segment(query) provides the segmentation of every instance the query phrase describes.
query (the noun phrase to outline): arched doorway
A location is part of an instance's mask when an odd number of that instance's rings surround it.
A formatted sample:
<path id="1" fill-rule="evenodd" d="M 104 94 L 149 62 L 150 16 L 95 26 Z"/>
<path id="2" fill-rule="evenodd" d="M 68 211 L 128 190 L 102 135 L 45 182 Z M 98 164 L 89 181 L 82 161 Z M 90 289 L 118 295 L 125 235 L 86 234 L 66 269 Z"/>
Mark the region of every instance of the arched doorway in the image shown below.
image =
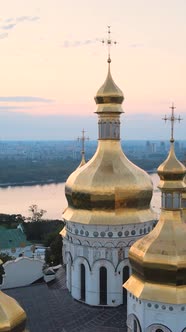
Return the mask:
<path id="1" fill-rule="evenodd" d="M 100 289 L 100 304 L 103 305 L 107 305 L 107 269 L 105 267 L 101 267 L 99 273 L 100 271 L 99 275 L 100 283 L 99 281 Z"/>
<path id="2" fill-rule="evenodd" d="M 81 301 L 85 301 L 86 293 L 86 285 L 85 272 L 85 268 L 84 264 L 81 264 L 80 267 L 80 297 Z"/>
<path id="3" fill-rule="evenodd" d="M 129 267 L 127 266 L 126 265 L 123 269 L 123 285 L 129 278 Z M 123 286 L 123 304 L 127 304 L 127 291 Z"/>

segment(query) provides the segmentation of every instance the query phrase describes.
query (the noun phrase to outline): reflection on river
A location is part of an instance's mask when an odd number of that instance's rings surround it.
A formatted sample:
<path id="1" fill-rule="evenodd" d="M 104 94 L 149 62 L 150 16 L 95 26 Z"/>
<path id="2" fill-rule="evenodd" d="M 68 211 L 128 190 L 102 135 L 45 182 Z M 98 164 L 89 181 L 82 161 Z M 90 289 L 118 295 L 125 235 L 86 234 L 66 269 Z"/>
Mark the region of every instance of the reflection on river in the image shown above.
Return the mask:
<path id="1" fill-rule="evenodd" d="M 47 212 L 44 216 L 44 218 L 55 219 L 61 219 L 62 213 L 65 208 L 67 204 L 64 192 L 65 183 L 60 183 L 58 184 L 37 185 L 31 186 L 19 186 L 3 188 L 0 188 L 0 213 L 15 214 L 21 214 L 27 217 L 30 215 L 28 210 L 29 206 L 33 204 L 37 204 L 39 208 L 45 209 Z M 160 193 L 157 187 L 158 182 L 160 178 L 155 174 L 151 174 L 151 177 L 154 184 L 154 192 L 152 202 L 152 206 L 158 214 L 160 210 Z"/>

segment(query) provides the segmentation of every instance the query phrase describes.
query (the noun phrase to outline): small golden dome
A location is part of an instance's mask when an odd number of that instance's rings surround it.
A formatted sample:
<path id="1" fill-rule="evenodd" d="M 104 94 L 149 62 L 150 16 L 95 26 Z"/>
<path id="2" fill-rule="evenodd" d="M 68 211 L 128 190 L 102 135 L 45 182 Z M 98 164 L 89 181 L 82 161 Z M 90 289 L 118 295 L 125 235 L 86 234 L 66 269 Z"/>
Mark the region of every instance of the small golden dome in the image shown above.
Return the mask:
<path id="1" fill-rule="evenodd" d="M 166 160 L 159 166 L 157 170 L 158 174 L 160 177 L 160 183 L 158 187 L 161 189 L 180 189 L 184 189 L 185 185 L 183 179 L 186 172 L 185 166 L 178 160 L 175 154 L 174 148 L 174 144 L 175 143 L 171 142 L 170 151 L 168 156 Z"/>
<path id="2" fill-rule="evenodd" d="M 82 158 L 80 163 L 78 167 L 79 168 L 85 165 L 86 163 L 85 157 L 83 152 L 82 154 Z"/>
<path id="3" fill-rule="evenodd" d="M 122 103 L 124 99 L 123 93 L 120 89 L 115 83 L 112 77 L 110 69 L 110 62 L 109 64 L 107 77 L 104 83 L 98 91 L 95 98 L 96 104 L 122 104 Z"/>
<path id="4" fill-rule="evenodd" d="M 12 331 L 21 332 L 25 331 L 26 319 L 26 315 L 24 311 L 17 302 L 17 301 L 0 291 L 0 332 L 8 331 L 10 332 Z"/>
<path id="5" fill-rule="evenodd" d="M 83 166 L 79 168 L 69 176 L 66 182 L 65 191 L 66 197 L 68 201 L 68 207 L 65 211 L 63 216 L 66 220 L 76 222 L 88 224 L 126 224 L 142 222 L 149 220 L 153 220 L 154 216 L 150 209 L 150 203 L 152 195 L 152 184 L 150 176 L 127 159 L 123 152 L 119 141 L 110 140 L 106 141 L 99 141 L 97 151 L 91 160 Z"/>

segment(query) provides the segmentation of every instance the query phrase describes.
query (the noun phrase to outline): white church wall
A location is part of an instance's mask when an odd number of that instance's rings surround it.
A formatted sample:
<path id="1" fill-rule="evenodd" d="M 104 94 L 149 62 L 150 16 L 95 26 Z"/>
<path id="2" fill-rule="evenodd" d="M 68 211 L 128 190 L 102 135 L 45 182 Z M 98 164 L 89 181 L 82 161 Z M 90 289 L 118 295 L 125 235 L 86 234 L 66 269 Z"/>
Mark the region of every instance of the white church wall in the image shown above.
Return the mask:
<path id="1" fill-rule="evenodd" d="M 128 252 L 131 245 L 142 236 L 140 231 L 144 228 L 152 229 L 154 225 L 154 221 L 151 220 L 147 223 L 143 223 L 139 225 L 116 225 L 110 226 L 96 225 L 85 225 L 69 222 L 66 225 L 66 232 L 63 241 L 63 251 L 64 261 L 66 265 L 66 281 L 67 287 L 75 299 L 80 300 L 81 295 L 80 264 L 84 262 L 86 271 L 85 277 L 86 279 L 85 284 L 86 292 L 85 303 L 92 305 L 100 305 L 100 291 L 99 287 L 100 279 L 99 270 L 101 266 L 105 266 L 107 269 L 107 306 L 117 306 L 123 303 L 124 299 L 122 284 L 123 284 L 123 268 L 129 265 L 128 258 Z"/>
<path id="2" fill-rule="evenodd" d="M 136 316 L 139 322 L 140 322 L 141 328 L 143 332 L 156 332 L 157 329 L 161 329 L 164 332 L 182 332 L 186 327 L 186 318 L 185 320 L 186 305 L 175 305 L 157 302 L 148 301 L 140 300 L 132 295 L 133 294 L 128 293 L 127 318 L 127 325 L 132 332 L 131 326 L 133 326 L 133 321 Z"/>
<path id="3" fill-rule="evenodd" d="M 127 297 L 127 326 L 133 326 L 133 322 L 131 321 L 134 319 L 131 319 L 132 315 L 134 315 L 140 323 L 141 328 L 143 332 L 144 332 L 143 328 L 144 320 L 144 303 L 140 300 L 132 295 L 132 294 L 128 292 Z"/>
<path id="4" fill-rule="evenodd" d="M 171 332 L 176 332 L 180 331 L 181 332 L 186 326 L 185 311 L 186 313 L 186 305 L 176 305 L 164 303 L 156 302 L 145 301 L 144 304 L 145 311 L 144 314 L 145 319 L 144 317 L 145 322 L 144 326 L 145 328 L 145 332 L 149 332 L 158 329 L 160 325 L 162 325 L 161 329 L 165 332 L 169 332 L 170 331 L 165 328 L 170 329 Z M 163 330 L 163 326 L 165 327 Z"/>

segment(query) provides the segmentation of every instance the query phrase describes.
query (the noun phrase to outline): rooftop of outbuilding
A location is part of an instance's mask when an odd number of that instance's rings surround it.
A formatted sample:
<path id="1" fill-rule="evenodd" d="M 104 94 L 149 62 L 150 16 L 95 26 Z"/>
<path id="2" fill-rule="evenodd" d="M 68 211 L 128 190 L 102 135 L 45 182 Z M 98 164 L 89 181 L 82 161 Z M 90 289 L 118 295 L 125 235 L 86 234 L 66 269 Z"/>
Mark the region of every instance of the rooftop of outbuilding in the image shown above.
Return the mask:
<path id="1" fill-rule="evenodd" d="M 66 288 L 65 283 L 65 273 L 62 267 L 57 273 L 55 282 L 49 285 L 43 284 L 36 284 L 25 287 L 11 289 L 4 291 L 9 295 L 15 298 L 21 305 L 27 314 L 27 329 L 31 332 L 127 332 L 126 321 L 126 306 L 121 306 L 116 308 L 92 307 L 78 302 L 73 299 Z"/>

